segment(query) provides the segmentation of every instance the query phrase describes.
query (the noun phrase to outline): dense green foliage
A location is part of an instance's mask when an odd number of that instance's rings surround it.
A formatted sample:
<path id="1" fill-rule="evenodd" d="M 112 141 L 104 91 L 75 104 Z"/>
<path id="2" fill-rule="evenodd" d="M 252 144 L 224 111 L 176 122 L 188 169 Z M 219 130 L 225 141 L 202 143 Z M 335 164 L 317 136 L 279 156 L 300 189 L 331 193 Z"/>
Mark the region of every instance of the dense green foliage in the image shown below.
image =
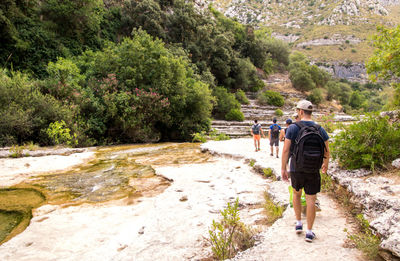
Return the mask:
<path id="1" fill-rule="evenodd" d="M 50 123 L 64 119 L 67 122 L 71 124 L 73 117 L 73 110 L 70 106 L 59 101 L 50 95 L 41 93 L 39 88 L 38 82 L 31 80 L 27 75 L 18 72 L 9 74 L 6 70 L 0 70 L 0 114 L 2 115 L 0 119 L 0 146 L 15 144 L 22 144 L 28 141 L 33 141 L 39 143 L 46 144 L 50 142 L 45 131 L 48 127 Z"/>
<path id="2" fill-rule="evenodd" d="M 213 94 L 216 98 L 216 105 L 214 108 L 214 113 L 218 118 L 218 116 L 222 118 L 223 117 L 232 110 L 236 109 L 240 110 L 241 107 L 239 102 L 236 99 L 234 94 L 233 93 L 229 93 L 226 89 L 220 86 L 219 86 L 215 88 L 214 87 Z"/>
<path id="3" fill-rule="evenodd" d="M 319 89 L 313 89 L 310 94 L 307 98 L 307 100 L 311 101 L 313 104 L 318 105 L 323 101 L 323 97 L 321 89 L 317 88 Z"/>
<path id="4" fill-rule="evenodd" d="M 42 133 L 46 133 L 50 123 L 63 120 L 67 124 L 62 128 L 69 129 L 80 145 L 100 144 L 104 143 L 156 141 L 162 139 L 189 139 L 191 133 L 209 129 L 213 98 L 207 84 L 199 80 L 199 76 L 195 75 L 187 58 L 176 56 L 163 46 L 162 41 L 154 39 L 143 31 L 137 31 L 132 38 L 124 38 L 120 44 L 109 43 L 102 51 L 87 51 L 82 55 L 73 59 L 60 58 L 54 63 L 49 63 L 47 70 L 50 77 L 41 82 L 30 82 L 28 78 L 18 73 L 11 78 L 3 71 L 1 89 L 3 120 L 1 124 L 1 137 L 3 145 L 32 140 L 45 144 L 56 141 L 57 134 L 51 135 L 53 128 L 47 133 L 51 141 L 35 140 Z M 10 111 L 7 104 L 16 108 Z"/>
<path id="5" fill-rule="evenodd" d="M 367 64 L 367 72 L 373 81 L 380 80 L 393 80 L 393 86 L 395 90 L 395 93 L 391 99 L 391 107 L 400 107 L 400 84 L 398 83 L 398 79 L 400 76 L 400 55 L 399 51 L 400 47 L 400 26 L 396 26 L 398 27 L 392 28 L 378 27 L 378 33 L 374 37 L 373 43 L 375 48 L 374 55 L 370 59 Z"/>
<path id="6" fill-rule="evenodd" d="M 224 16 L 213 8 L 199 10 L 193 2 L 180 0 L 172 1 L 154 0 L 126 1 L 78 0 L 61 0 L 27 1 L 5 0 L 0 3 L 0 33 L 2 41 L 0 48 L 0 64 L 10 72 L 2 71 L 1 77 L 7 84 L 1 86 L 3 102 L 0 106 L 4 116 L 1 123 L 0 139 L 2 145 L 21 143 L 29 140 L 42 144 L 50 144 L 56 142 L 46 131 L 51 123 L 65 121 L 64 128 L 69 130 L 79 146 L 120 142 L 154 141 L 161 139 L 190 139 L 192 133 L 209 129 L 211 109 L 217 118 L 241 119 L 239 102 L 248 103 L 243 91 L 257 91 L 265 87 L 257 73 L 257 68 L 268 73 L 285 68 L 289 60 L 289 46 L 271 37 L 271 32 L 246 26 Z M 15 84 L 22 86 L 13 93 L 8 89 Z M 40 111 L 39 106 L 50 108 Z"/>
<path id="7" fill-rule="evenodd" d="M 235 94 L 236 99 L 242 104 L 249 104 L 249 101 L 247 97 L 246 96 L 245 92 L 242 90 L 238 90 Z"/>
<path id="8" fill-rule="evenodd" d="M 376 114 L 369 114 L 367 117 L 359 122 L 346 127 L 344 131 L 335 136 L 335 140 L 332 145 L 333 149 L 333 157 L 338 159 L 340 164 L 345 167 L 350 169 L 363 168 L 367 168 L 372 169 L 384 167 L 389 163 L 400 155 L 400 147 L 397 145 L 400 144 L 400 124 L 396 123 L 390 123 L 387 117 L 381 117 Z"/>
<path id="9" fill-rule="evenodd" d="M 262 104 L 263 105 L 271 105 L 280 107 L 284 105 L 284 99 L 282 95 L 280 93 L 268 90 L 259 93 L 257 99 L 258 103 Z"/>
<path id="10" fill-rule="evenodd" d="M 319 88 L 324 87 L 328 81 L 330 77 L 328 73 L 322 69 L 320 69 L 315 65 L 311 65 L 308 59 L 302 53 L 298 52 L 293 52 L 290 56 L 290 60 L 289 71 L 290 75 L 289 76 L 294 88 L 301 91 L 310 91 L 315 88 Z"/>

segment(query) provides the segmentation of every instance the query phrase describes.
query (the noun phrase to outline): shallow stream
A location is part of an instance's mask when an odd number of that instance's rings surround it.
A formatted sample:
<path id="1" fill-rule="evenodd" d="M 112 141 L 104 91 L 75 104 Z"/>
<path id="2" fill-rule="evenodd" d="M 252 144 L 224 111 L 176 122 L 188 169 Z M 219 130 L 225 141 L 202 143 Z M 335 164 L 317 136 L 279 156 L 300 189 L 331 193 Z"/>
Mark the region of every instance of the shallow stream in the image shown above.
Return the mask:
<path id="1" fill-rule="evenodd" d="M 170 143 L 162 144 L 126 145 L 121 146 L 99 147 L 96 151 L 96 158 L 82 165 L 67 172 L 59 172 L 34 176 L 13 187 L 0 189 L 0 243 L 4 242 L 21 232 L 28 226 L 32 215 L 32 210 L 44 204 L 49 204 L 66 206 L 77 205 L 84 203 L 97 203 L 125 198 L 132 204 L 141 196 L 153 196 L 162 192 L 170 183 L 169 179 L 156 175 L 152 166 L 166 166 L 190 163 L 204 163 L 209 161 L 211 156 L 200 152 L 199 144 L 186 143 L 180 144 Z"/>

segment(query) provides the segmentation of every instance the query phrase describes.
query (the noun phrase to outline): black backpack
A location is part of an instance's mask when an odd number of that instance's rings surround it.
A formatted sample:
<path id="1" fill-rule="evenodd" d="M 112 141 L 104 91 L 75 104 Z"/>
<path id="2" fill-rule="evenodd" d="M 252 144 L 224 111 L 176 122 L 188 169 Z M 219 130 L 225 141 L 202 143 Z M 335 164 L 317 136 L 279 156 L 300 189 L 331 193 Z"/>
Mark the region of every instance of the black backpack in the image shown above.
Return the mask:
<path id="1" fill-rule="evenodd" d="M 276 124 L 272 127 L 271 132 L 271 136 L 273 139 L 277 139 L 279 136 L 279 126 Z"/>
<path id="2" fill-rule="evenodd" d="M 253 134 L 257 135 L 258 134 L 260 133 L 261 126 L 258 122 L 256 125 L 255 123 L 252 127 Z"/>
<path id="3" fill-rule="evenodd" d="M 296 172 L 313 173 L 318 173 L 322 165 L 324 157 L 325 147 L 326 149 L 325 143 L 320 133 L 321 126 L 316 124 L 312 126 L 308 126 L 300 122 L 295 123 L 300 129 L 296 138 L 294 142 L 292 153 L 292 163 Z"/>

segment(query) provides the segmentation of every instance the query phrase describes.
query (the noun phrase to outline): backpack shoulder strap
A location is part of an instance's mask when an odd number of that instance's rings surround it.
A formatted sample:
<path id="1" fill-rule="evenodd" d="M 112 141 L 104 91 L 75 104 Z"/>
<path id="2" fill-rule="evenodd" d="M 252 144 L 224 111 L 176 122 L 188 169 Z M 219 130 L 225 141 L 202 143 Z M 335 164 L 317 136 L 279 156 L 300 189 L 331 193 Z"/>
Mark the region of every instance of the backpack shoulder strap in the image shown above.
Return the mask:
<path id="1" fill-rule="evenodd" d="M 295 122 L 294 125 L 295 125 L 300 129 L 304 127 L 305 125 L 303 123 L 299 122 Z"/>

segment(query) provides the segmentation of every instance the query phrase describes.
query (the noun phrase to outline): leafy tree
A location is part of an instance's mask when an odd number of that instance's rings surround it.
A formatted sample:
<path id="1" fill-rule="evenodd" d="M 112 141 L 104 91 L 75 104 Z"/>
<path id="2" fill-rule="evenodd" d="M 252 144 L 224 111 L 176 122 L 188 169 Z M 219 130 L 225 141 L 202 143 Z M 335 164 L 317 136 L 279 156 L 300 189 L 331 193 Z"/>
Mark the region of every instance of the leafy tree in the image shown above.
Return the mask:
<path id="1" fill-rule="evenodd" d="M 144 137 L 140 133 L 134 134 L 133 129 L 141 128 L 163 138 L 190 138 L 190 133 L 208 130 L 210 113 L 212 108 L 212 97 L 207 85 L 195 78 L 200 78 L 195 75 L 185 59 L 173 55 L 165 47 L 161 40 L 153 38 L 142 30 L 139 30 L 133 34 L 133 39 L 126 38 L 119 44 L 110 43 L 104 50 L 96 52 L 87 51 L 78 59 L 77 63 L 88 81 L 88 86 L 86 92 L 90 102 L 93 95 L 93 105 L 83 112 L 86 118 L 92 116 L 92 107 L 96 108 L 98 104 L 105 104 L 99 108 L 98 114 L 103 115 L 102 108 L 105 108 L 107 118 L 104 118 L 99 126 L 110 125 L 107 129 L 114 132 L 110 136 L 117 138 L 119 134 L 132 141 L 146 141 L 148 137 Z M 102 94 L 99 90 L 103 83 L 108 91 L 110 96 Z M 151 108 L 155 98 L 160 106 L 156 111 Z M 111 74 L 115 75 L 115 81 L 109 78 Z M 165 99 L 168 100 L 168 107 L 163 106 L 167 103 Z M 95 101 L 100 98 L 100 102 Z M 129 126 L 129 130 L 124 127 Z"/>
<path id="2" fill-rule="evenodd" d="M 317 87 L 318 88 L 325 87 L 330 78 L 330 75 L 324 70 L 319 68 L 315 65 L 311 65 L 313 66 L 309 67 L 309 72 L 313 80 Z"/>
<path id="3" fill-rule="evenodd" d="M 311 93 L 308 97 L 307 99 L 313 103 L 313 104 L 318 105 L 323 101 L 323 97 L 321 89 L 317 88 L 318 89 L 313 89 Z"/>
<path id="4" fill-rule="evenodd" d="M 263 92 L 262 92 L 258 95 L 257 99 L 260 104 L 265 104 L 272 105 L 280 107 L 284 105 L 284 99 L 282 95 L 280 93 L 268 90 Z"/>
<path id="5" fill-rule="evenodd" d="M 133 29 L 141 27 L 141 28 L 154 37 L 158 37 L 164 39 L 166 38 L 164 27 L 165 21 L 165 15 L 158 2 L 153 0 L 149 0 L 135 1 L 131 0 L 125 2 L 121 11 L 122 15 L 122 22 L 121 20 L 122 27 L 125 32 L 125 35 L 129 35 Z"/>
<path id="6" fill-rule="evenodd" d="M 367 63 L 367 72 L 369 75 L 371 80 L 375 81 L 379 79 L 396 81 L 400 76 L 400 54 L 398 50 L 400 49 L 400 26 L 393 28 L 387 28 L 380 25 L 377 29 L 377 33 L 374 37 L 373 42 L 374 48 L 375 46 L 374 54 Z M 400 107 L 400 83 L 393 83 L 395 90 L 395 94 L 392 101 L 392 106 Z"/>
<path id="7" fill-rule="evenodd" d="M 64 106 L 51 95 L 44 95 L 41 93 L 37 82 L 33 81 L 25 74 L 17 72 L 8 73 L 6 70 L 0 70 L 0 112 L 2 116 L 0 119 L 0 146 L 19 144 L 29 141 L 33 141 L 42 145 L 49 144 L 45 131 L 51 122 L 63 120 L 71 124 L 73 116 L 73 108 L 70 106 Z"/>
<path id="8" fill-rule="evenodd" d="M 327 90 L 327 95 L 326 99 L 329 101 L 330 101 L 337 98 L 340 92 L 340 88 L 339 84 L 335 81 L 329 81 L 326 86 Z"/>
<path id="9" fill-rule="evenodd" d="M 72 38 L 76 37 L 81 43 L 85 41 L 88 45 L 88 34 L 95 37 L 100 28 L 100 24 L 103 16 L 104 8 L 103 1 L 99 0 L 45 0 L 41 9 L 44 20 L 50 21 L 55 28 L 56 32 L 61 36 L 67 36 L 68 38 Z"/>
<path id="10" fill-rule="evenodd" d="M 294 88 L 301 91 L 309 91 L 315 88 L 315 84 L 312 79 L 311 75 L 306 71 L 305 70 L 301 70 L 301 68 L 295 68 L 290 71 L 290 73 L 289 77 L 292 83 Z"/>
<path id="11" fill-rule="evenodd" d="M 240 104 L 236 99 L 234 94 L 230 93 L 224 88 L 220 86 L 218 86 L 213 90 L 213 94 L 216 98 L 217 105 L 214 108 L 214 112 L 217 116 L 221 118 L 225 118 L 225 115 L 229 113 L 231 110 L 235 110 L 235 109 L 240 111 Z"/>
<path id="12" fill-rule="evenodd" d="M 358 91 L 353 91 L 351 95 L 349 100 L 349 104 L 352 108 L 357 109 L 361 108 L 363 102 L 363 98 L 362 97 Z"/>

